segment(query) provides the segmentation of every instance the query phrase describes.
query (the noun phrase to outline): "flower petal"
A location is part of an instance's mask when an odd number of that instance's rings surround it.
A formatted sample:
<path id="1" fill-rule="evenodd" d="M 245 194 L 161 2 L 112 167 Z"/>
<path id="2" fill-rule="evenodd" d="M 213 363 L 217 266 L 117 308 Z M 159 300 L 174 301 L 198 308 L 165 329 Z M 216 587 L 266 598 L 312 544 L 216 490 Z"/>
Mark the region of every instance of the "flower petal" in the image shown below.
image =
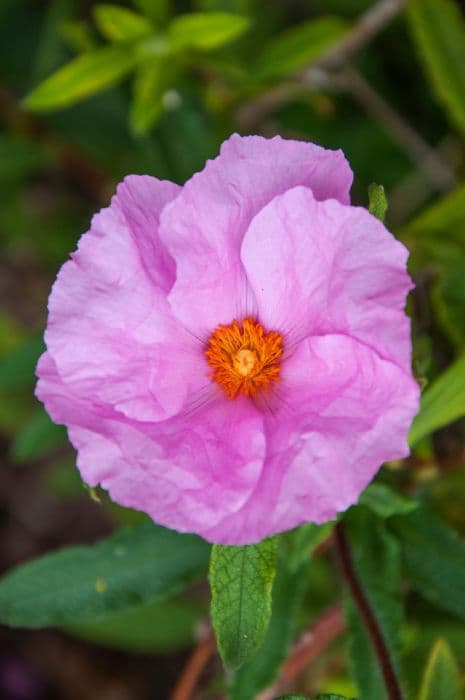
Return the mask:
<path id="1" fill-rule="evenodd" d="M 278 137 L 268 140 L 261 137 L 242 137 L 235 135 L 223 144 L 219 157 L 207 163 L 206 168 L 186 183 L 179 197 L 162 212 L 160 236 L 176 262 L 177 279 L 170 295 L 170 301 L 175 312 L 187 326 L 203 337 L 207 336 L 218 323 L 229 323 L 235 318 L 251 315 L 255 312 L 255 302 L 242 269 L 239 256 L 242 239 L 251 220 L 270 200 L 290 188 L 301 185 L 311 188 L 317 200 L 332 197 L 348 203 L 352 173 L 341 151 L 330 151 L 308 143 L 282 139 Z"/>
<path id="2" fill-rule="evenodd" d="M 410 371 L 410 324 L 404 312 L 406 295 L 413 286 L 406 270 L 407 250 L 386 229 L 379 221 L 362 208 L 343 205 L 334 200 L 318 202 L 307 188 L 297 187 L 274 199 L 252 220 L 243 242 L 241 257 L 258 306 L 258 318 L 267 328 L 283 332 L 290 351 L 301 338 L 330 333 L 344 333 L 369 345 L 381 356 Z"/>
<path id="3" fill-rule="evenodd" d="M 90 231 L 81 238 L 78 250 L 60 271 L 49 301 L 49 320 L 45 338 L 48 348 L 63 379 L 72 387 L 79 385 L 81 391 L 99 403 L 106 403 L 129 417 L 145 420 L 159 420 L 179 410 L 193 382 L 197 387 L 206 382 L 206 371 L 198 344 L 173 317 L 165 296 L 174 280 L 174 262 L 159 240 L 157 231 L 158 217 L 163 206 L 175 196 L 179 188 L 171 183 L 161 182 L 153 178 L 131 176 L 121 185 L 109 208 L 103 210 L 93 218 Z"/>

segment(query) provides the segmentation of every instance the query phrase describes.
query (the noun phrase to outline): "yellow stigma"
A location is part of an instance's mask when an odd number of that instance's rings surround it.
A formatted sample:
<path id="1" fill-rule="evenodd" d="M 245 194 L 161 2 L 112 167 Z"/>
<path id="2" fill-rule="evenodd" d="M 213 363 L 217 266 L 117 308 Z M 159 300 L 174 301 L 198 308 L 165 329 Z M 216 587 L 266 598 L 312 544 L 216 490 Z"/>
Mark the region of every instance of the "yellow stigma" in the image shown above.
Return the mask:
<path id="1" fill-rule="evenodd" d="M 268 391 L 272 383 L 279 381 L 280 377 L 280 362 L 283 352 L 283 338 L 281 334 L 275 331 L 266 332 L 262 325 L 250 317 L 240 322 L 235 320 L 229 325 L 219 325 L 210 336 L 205 353 L 209 364 L 213 371 L 211 376 L 230 398 L 234 398 L 240 393 L 250 397 L 261 391 Z"/>

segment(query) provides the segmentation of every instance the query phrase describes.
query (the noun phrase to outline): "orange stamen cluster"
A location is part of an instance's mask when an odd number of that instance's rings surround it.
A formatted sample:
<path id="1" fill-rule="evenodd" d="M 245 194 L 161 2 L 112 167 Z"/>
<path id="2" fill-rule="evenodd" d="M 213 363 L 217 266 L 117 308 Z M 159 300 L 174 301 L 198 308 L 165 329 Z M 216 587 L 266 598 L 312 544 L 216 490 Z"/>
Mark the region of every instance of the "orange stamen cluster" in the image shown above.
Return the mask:
<path id="1" fill-rule="evenodd" d="M 207 348 L 205 352 L 208 362 L 213 371 L 212 377 L 231 399 L 241 393 L 248 397 L 255 396 L 258 392 L 269 390 L 272 383 L 280 380 L 280 360 L 283 354 L 283 338 L 281 334 L 275 331 L 266 332 L 262 325 L 251 318 L 246 318 L 241 322 L 235 320 L 229 325 L 219 325 L 209 339 Z"/>

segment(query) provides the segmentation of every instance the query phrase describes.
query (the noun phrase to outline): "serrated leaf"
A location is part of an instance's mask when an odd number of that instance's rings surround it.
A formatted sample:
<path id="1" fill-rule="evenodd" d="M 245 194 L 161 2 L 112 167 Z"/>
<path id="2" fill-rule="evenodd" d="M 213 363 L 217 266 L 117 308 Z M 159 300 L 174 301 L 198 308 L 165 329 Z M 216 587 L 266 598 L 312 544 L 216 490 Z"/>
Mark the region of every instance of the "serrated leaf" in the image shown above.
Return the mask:
<path id="1" fill-rule="evenodd" d="M 20 566 L 0 580 L 0 622 L 8 625 L 32 628 L 75 624 L 104 616 L 137 604 L 162 600 L 176 593 L 206 570 L 210 547 L 198 537 L 176 533 L 149 522 L 145 522 L 133 528 L 124 529 L 92 546 L 68 547 Z"/>
<path id="2" fill-rule="evenodd" d="M 394 515 L 408 513 L 419 506 L 416 502 L 402 495 L 397 493 L 383 483 L 373 483 L 368 486 L 360 496 L 359 503 L 366 506 L 377 515 L 383 518 L 388 518 Z"/>
<path id="3" fill-rule="evenodd" d="M 35 111 L 48 111 L 69 106 L 114 84 L 132 70 L 138 59 L 131 47 L 115 45 L 99 49 L 80 55 L 44 81 L 27 96 L 23 102 L 25 108 Z"/>
<path id="4" fill-rule="evenodd" d="M 457 3 L 452 0 L 412 0 L 407 5 L 407 11 L 411 27 L 419 52 L 438 98 L 449 114 L 452 120 L 461 131 L 465 134 L 465 21 Z"/>
<path id="5" fill-rule="evenodd" d="M 154 28 L 149 19 L 127 8 L 110 4 L 98 4 L 93 9 L 93 14 L 96 25 L 104 37 L 113 42 L 133 40 L 139 39 L 147 36 L 154 32 Z"/>
<path id="6" fill-rule="evenodd" d="M 145 134 L 156 122 L 163 113 L 163 96 L 170 82 L 172 71 L 165 60 L 153 58 L 145 64 L 139 66 L 134 77 L 133 96 L 130 112 L 130 125 L 134 134 L 139 135 Z"/>
<path id="7" fill-rule="evenodd" d="M 425 670 L 418 700 L 458 700 L 461 696 L 461 687 L 459 669 L 448 644 L 444 639 L 438 639 L 431 651 Z"/>
<path id="8" fill-rule="evenodd" d="M 209 577 L 212 596 L 211 605 L 211 615 L 219 649 L 224 665 L 234 670 L 253 657 L 264 638 L 270 621 L 272 598 L 272 589 L 276 571 L 276 563 L 278 547 L 278 538 L 271 538 L 257 544 L 237 547 L 218 545 L 213 545 L 210 562 Z"/>
<path id="9" fill-rule="evenodd" d="M 420 409 L 412 424 L 409 434 L 409 443 L 412 448 L 418 441 L 436 430 L 465 415 L 465 354 L 458 359 L 448 369 L 444 371 L 424 393 L 421 398 Z"/>
<path id="10" fill-rule="evenodd" d="M 247 17 L 223 12 L 201 13 L 178 15 L 170 24 L 168 28 L 168 35 L 173 49 L 177 51 L 192 48 L 208 51 L 230 43 L 246 32 L 250 25 L 250 21 Z"/>
<path id="11" fill-rule="evenodd" d="M 269 42 L 263 49 L 256 64 L 252 69 L 252 77 L 256 80 L 264 80 L 286 76 L 301 68 L 310 66 L 315 61 L 338 40 L 343 36 L 347 29 L 347 24 L 338 18 L 330 17 L 322 17 L 299 25 L 284 32 Z"/>
<path id="12" fill-rule="evenodd" d="M 242 665 L 235 673 L 232 679 L 230 693 L 230 700 L 254 700 L 261 690 L 272 684 L 287 654 L 295 632 L 296 624 L 296 617 L 305 593 L 307 580 L 306 572 L 309 567 L 311 555 L 320 542 L 329 536 L 332 525 L 326 524 L 319 526 L 312 524 L 306 524 L 288 533 L 282 541 L 278 559 L 277 572 L 273 589 L 272 612 L 269 626 L 261 646 L 251 661 Z"/>
<path id="13" fill-rule="evenodd" d="M 373 183 L 368 187 L 369 205 L 369 212 L 378 219 L 384 223 L 385 219 L 388 207 L 388 203 L 383 186 Z"/>
<path id="14" fill-rule="evenodd" d="M 413 588 L 433 603 L 465 620 L 465 569 L 463 565 L 465 558 L 465 542 L 430 510 L 422 507 L 408 515 L 395 517 L 390 521 L 390 525 L 398 536 L 402 549 L 405 573 Z"/>
<path id="15" fill-rule="evenodd" d="M 372 514 L 367 508 L 362 506 L 350 510 L 344 520 L 355 571 L 382 635 L 398 678 L 401 674 L 400 662 L 401 648 L 401 640 L 400 636 L 403 619 L 403 613 L 400 596 L 400 549 L 397 541 L 386 528 L 384 522 Z M 356 609 L 352 601 L 348 599 L 346 603 L 349 628 L 349 647 L 352 675 L 360 690 L 361 698 L 388 699 L 378 660 L 374 653 L 372 643 Z"/>

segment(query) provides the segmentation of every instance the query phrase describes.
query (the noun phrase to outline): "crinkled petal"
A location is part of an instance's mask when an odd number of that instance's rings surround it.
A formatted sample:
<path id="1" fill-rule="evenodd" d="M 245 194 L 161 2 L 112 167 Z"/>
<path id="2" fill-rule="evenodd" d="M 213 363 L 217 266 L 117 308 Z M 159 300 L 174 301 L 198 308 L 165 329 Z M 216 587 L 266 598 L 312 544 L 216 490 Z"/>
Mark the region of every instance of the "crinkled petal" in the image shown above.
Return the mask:
<path id="1" fill-rule="evenodd" d="M 99 402 L 108 404 L 128 417 L 143 420 L 158 420 L 177 412 L 191 389 L 206 383 L 208 378 L 197 340 L 181 326 L 172 314 L 166 295 L 174 280 L 174 262 L 158 237 L 158 218 L 162 208 L 178 193 L 178 186 L 149 177 L 131 176 L 119 187 L 110 207 L 103 210 L 93 218 L 90 231 L 81 238 L 78 250 L 60 271 L 49 301 L 49 319 L 45 338 L 48 348 L 64 381 Z"/>
<path id="2" fill-rule="evenodd" d="M 40 362 L 40 378 L 37 394 L 55 421 L 67 424 L 71 441 L 78 451 L 78 465 L 85 481 L 92 486 L 100 484 L 109 491 L 113 499 L 120 504 L 147 512 L 159 523 L 181 531 L 193 531 L 204 536 L 231 512 L 239 511 L 250 497 L 261 475 L 265 454 L 264 417 L 244 396 L 237 401 L 221 400 L 213 394 L 205 405 L 171 419 L 153 424 L 125 420 L 115 412 L 108 411 L 105 406 L 93 404 L 84 396 L 71 392 L 69 386 L 64 385 L 49 354 L 45 352 Z M 228 542 L 228 534 L 225 530 L 220 538 Z"/>
<path id="3" fill-rule="evenodd" d="M 318 202 L 307 188 L 297 187 L 274 199 L 252 221 L 243 241 L 241 257 L 257 302 L 259 320 L 267 327 L 283 332 L 289 350 L 304 337 L 332 333 L 344 333 L 369 345 L 381 356 L 396 363 L 406 371 L 410 371 L 410 324 L 404 312 L 406 295 L 413 286 L 406 270 L 407 251 L 378 220 L 362 208 L 344 205 L 334 200 Z"/>
<path id="4" fill-rule="evenodd" d="M 318 523 L 330 520 L 356 502 L 360 493 L 375 475 L 383 462 L 404 457 L 408 454 L 407 436 L 409 425 L 418 408 L 419 390 L 417 383 L 392 362 L 385 360 L 360 342 L 343 335 L 330 335 L 323 337 L 311 338 L 301 343 L 295 354 L 284 363 L 282 381 L 274 397 L 268 399 L 269 410 L 265 414 L 267 453 L 264 468 L 253 494 L 238 512 L 230 514 L 206 535 L 213 541 L 222 540 L 226 532 L 229 542 L 237 543 L 251 542 L 309 521 Z"/>
<path id="5" fill-rule="evenodd" d="M 216 159 L 208 162 L 204 170 L 188 181 L 175 201 L 164 209 L 161 219 L 160 235 L 176 262 L 177 278 L 169 298 L 175 312 L 192 331 L 205 336 L 219 323 L 228 323 L 234 318 L 253 314 L 256 310 L 255 301 L 245 278 L 239 256 L 243 237 L 251 219 L 272 199 L 290 188 L 300 185 L 310 188 L 317 199 L 335 198 L 345 203 L 349 201 L 352 173 L 341 151 L 330 151 L 309 143 L 283 139 L 276 137 L 270 140 L 260 137 L 242 137 L 235 135 L 223 144 L 220 154 Z"/>

